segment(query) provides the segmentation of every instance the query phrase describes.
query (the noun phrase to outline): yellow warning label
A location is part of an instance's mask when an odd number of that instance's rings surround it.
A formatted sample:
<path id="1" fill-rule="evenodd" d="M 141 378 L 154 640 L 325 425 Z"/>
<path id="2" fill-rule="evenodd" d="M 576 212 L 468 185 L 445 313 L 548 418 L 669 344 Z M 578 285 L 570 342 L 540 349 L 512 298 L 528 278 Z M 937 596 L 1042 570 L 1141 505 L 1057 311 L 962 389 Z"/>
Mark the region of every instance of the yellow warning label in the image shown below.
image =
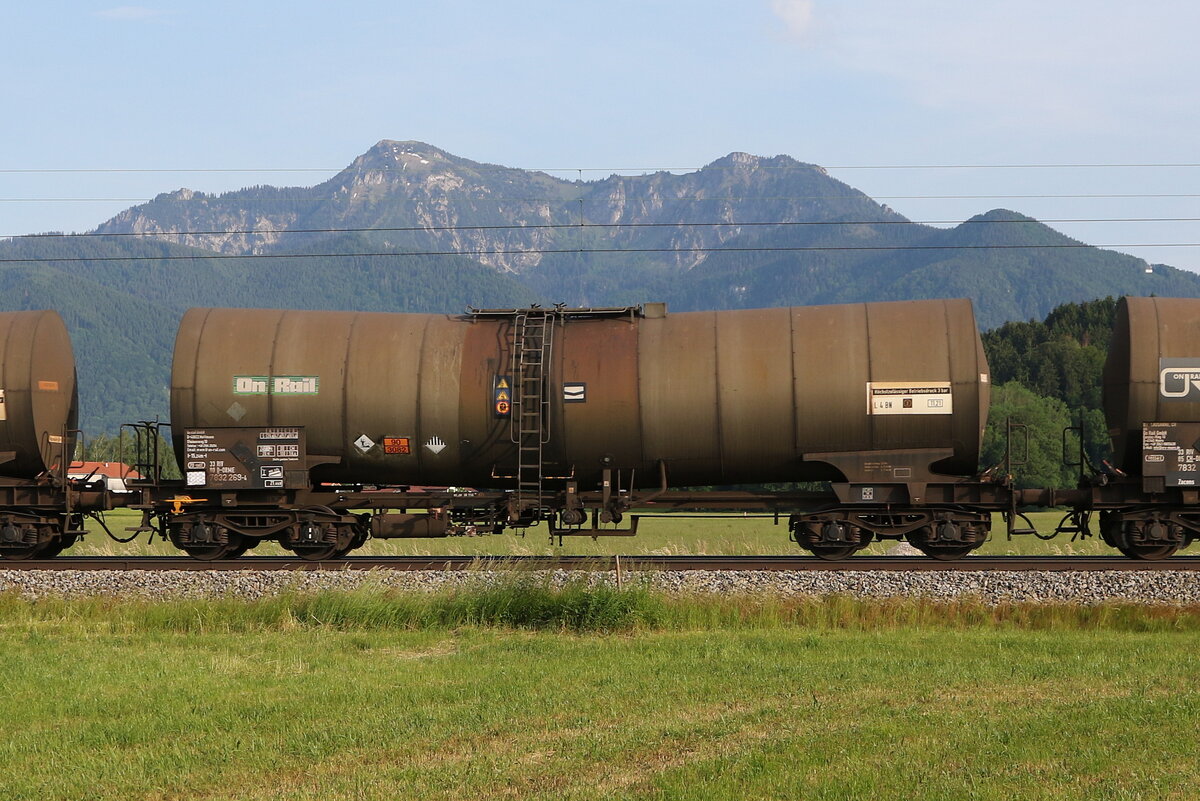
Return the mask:
<path id="1" fill-rule="evenodd" d="M 499 377 L 496 386 L 497 389 L 506 389 L 510 388 L 507 379 L 504 377 Z"/>

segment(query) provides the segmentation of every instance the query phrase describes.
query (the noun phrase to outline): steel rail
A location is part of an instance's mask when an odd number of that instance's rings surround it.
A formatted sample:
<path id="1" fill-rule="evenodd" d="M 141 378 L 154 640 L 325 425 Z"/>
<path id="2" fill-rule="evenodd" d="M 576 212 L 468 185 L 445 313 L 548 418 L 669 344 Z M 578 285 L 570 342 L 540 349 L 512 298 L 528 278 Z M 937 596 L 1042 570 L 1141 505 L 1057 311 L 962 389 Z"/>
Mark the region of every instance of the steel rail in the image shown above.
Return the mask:
<path id="1" fill-rule="evenodd" d="M 225 571 L 284 570 L 302 571 L 357 570 L 528 570 L 532 569 L 613 570 L 619 563 L 622 570 L 654 570 L 677 571 L 699 570 L 808 571 L 975 572 L 1016 571 L 1020 572 L 1171 571 L 1200 571 L 1200 556 L 1175 557 L 1159 561 L 1140 561 L 1118 556 L 975 556 L 949 562 L 914 556 L 858 556 L 834 562 L 803 555 L 773 556 L 660 556 L 656 555 L 568 556 L 362 556 L 323 561 L 307 561 L 292 557 L 245 557 L 233 560 L 205 562 L 186 557 L 164 556 L 133 557 L 115 556 L 61 557 L 49 560 L 22 560 L 0 561 L 0 570 Z"/>

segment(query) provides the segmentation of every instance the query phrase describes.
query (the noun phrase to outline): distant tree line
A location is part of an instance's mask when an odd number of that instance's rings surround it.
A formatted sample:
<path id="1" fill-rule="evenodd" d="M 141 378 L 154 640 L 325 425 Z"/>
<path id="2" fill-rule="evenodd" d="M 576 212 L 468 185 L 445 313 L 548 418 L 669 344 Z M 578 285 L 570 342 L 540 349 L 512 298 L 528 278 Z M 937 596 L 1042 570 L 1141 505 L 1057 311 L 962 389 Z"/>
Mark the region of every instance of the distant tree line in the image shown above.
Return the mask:
<path id="1" fill-rule="evenodd" d="M 991 409 L 981 460 L 985 468 L 1003 462 L 1008 420 L 1026 425 L 1029 445 L 1026 453 L 1024 434 L 1019 436 L 1013 451 L 1027 463 L 1013 469 L 1021 487 L 1068 487 L 1076 485 L 1079 468 L 1064 465 L 1063 430 L 1073 426 L 1083 426 L 1085 462 L 1098 466 L 1111 454 L 1101 402 L 1102 374 L 1115 317 L 1116 300 L 1110 297 L 1099 300 L 1064 304 L 1053 309 L 1043 321 L 1009 322 L 982 335 L 993 382 Z M 1078 458 L 1079 440 L 1073 432 L 1066 435 L 1067 458 L 1073 461 Z"/>

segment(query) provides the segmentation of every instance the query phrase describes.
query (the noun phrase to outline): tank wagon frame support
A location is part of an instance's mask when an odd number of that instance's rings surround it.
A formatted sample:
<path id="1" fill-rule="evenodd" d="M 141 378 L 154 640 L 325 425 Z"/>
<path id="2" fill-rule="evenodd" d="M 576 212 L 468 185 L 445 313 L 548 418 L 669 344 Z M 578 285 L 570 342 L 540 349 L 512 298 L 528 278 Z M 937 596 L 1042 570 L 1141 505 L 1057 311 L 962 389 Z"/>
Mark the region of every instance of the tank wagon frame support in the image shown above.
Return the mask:
<path id="1" fill-rule="evenodd" d="M 206 560 L 234 558 L 265 541 L 274 540 L 306 560 L 337 558 L 362 545 L 369 538 L 434 538 L 458 535 L 499 534 L 507 528 L 521 530 L 544 521 L 549 538 L 635 536 L 641 517 L 689 516 L 699 513 L 753 512 L 773 516 L 777 524 L 787 524 L 791 539 L 823 559 L 841 559 L 877 540 L 906 540 L 933 558 L 956 559 L 979 547 L 989 535 L 993 513 L 1003 514 L 1011 527 L 1017 504 L 1028 500 L 1005 483 L 984 480 L 894 484 L 834 484 L 831 492 L 678 491 L 662 488 L 651 492 L 614 490 L 580 491 L 575 486 L 543 496 L 543 505 L 513 526 L 509 518 L 514 492 L 367 490 L 356 487 L 275 491 L 198 492 L 193 498 L 178 481 L 144 487 L 143 520 L 137 530 L 155 532 L 196 558 Z"/>

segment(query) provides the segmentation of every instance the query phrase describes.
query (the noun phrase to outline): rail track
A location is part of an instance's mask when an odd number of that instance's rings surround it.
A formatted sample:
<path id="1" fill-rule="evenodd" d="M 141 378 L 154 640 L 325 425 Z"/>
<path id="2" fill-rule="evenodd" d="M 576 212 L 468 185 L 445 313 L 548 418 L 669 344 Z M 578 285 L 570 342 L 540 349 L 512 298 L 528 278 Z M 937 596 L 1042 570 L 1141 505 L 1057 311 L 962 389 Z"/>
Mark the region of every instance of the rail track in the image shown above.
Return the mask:
<path id="1" fill-rule="evenodd" d="M 638 570 L 686 571 L 690 570 L 821 571 L 967 572 L 980 571 L 1060 572 L 1069 571 L 1200 571 L 1200 556 L 1177 557 L 1158 561 L 1137 561 L 1118 556 L 1032 556 L 977 556 L 949 562 L 919 557 L 893 556 L 854 557 L 837 563 L 808 556 L 672 556 L 638 555 L 634 556 L 387 556 L 377 557 L 363 556 L 327 561 L 307 561 L 292 557 L 246 557 L 234 560 L 205 562 L 185 557 L 158 556 L 142 557 L 106 556 L 0 561 L 0 570 L 227 571 L 283 570 L 302 571 L 386 570 L 402 571 L 488 569 Z"/>

